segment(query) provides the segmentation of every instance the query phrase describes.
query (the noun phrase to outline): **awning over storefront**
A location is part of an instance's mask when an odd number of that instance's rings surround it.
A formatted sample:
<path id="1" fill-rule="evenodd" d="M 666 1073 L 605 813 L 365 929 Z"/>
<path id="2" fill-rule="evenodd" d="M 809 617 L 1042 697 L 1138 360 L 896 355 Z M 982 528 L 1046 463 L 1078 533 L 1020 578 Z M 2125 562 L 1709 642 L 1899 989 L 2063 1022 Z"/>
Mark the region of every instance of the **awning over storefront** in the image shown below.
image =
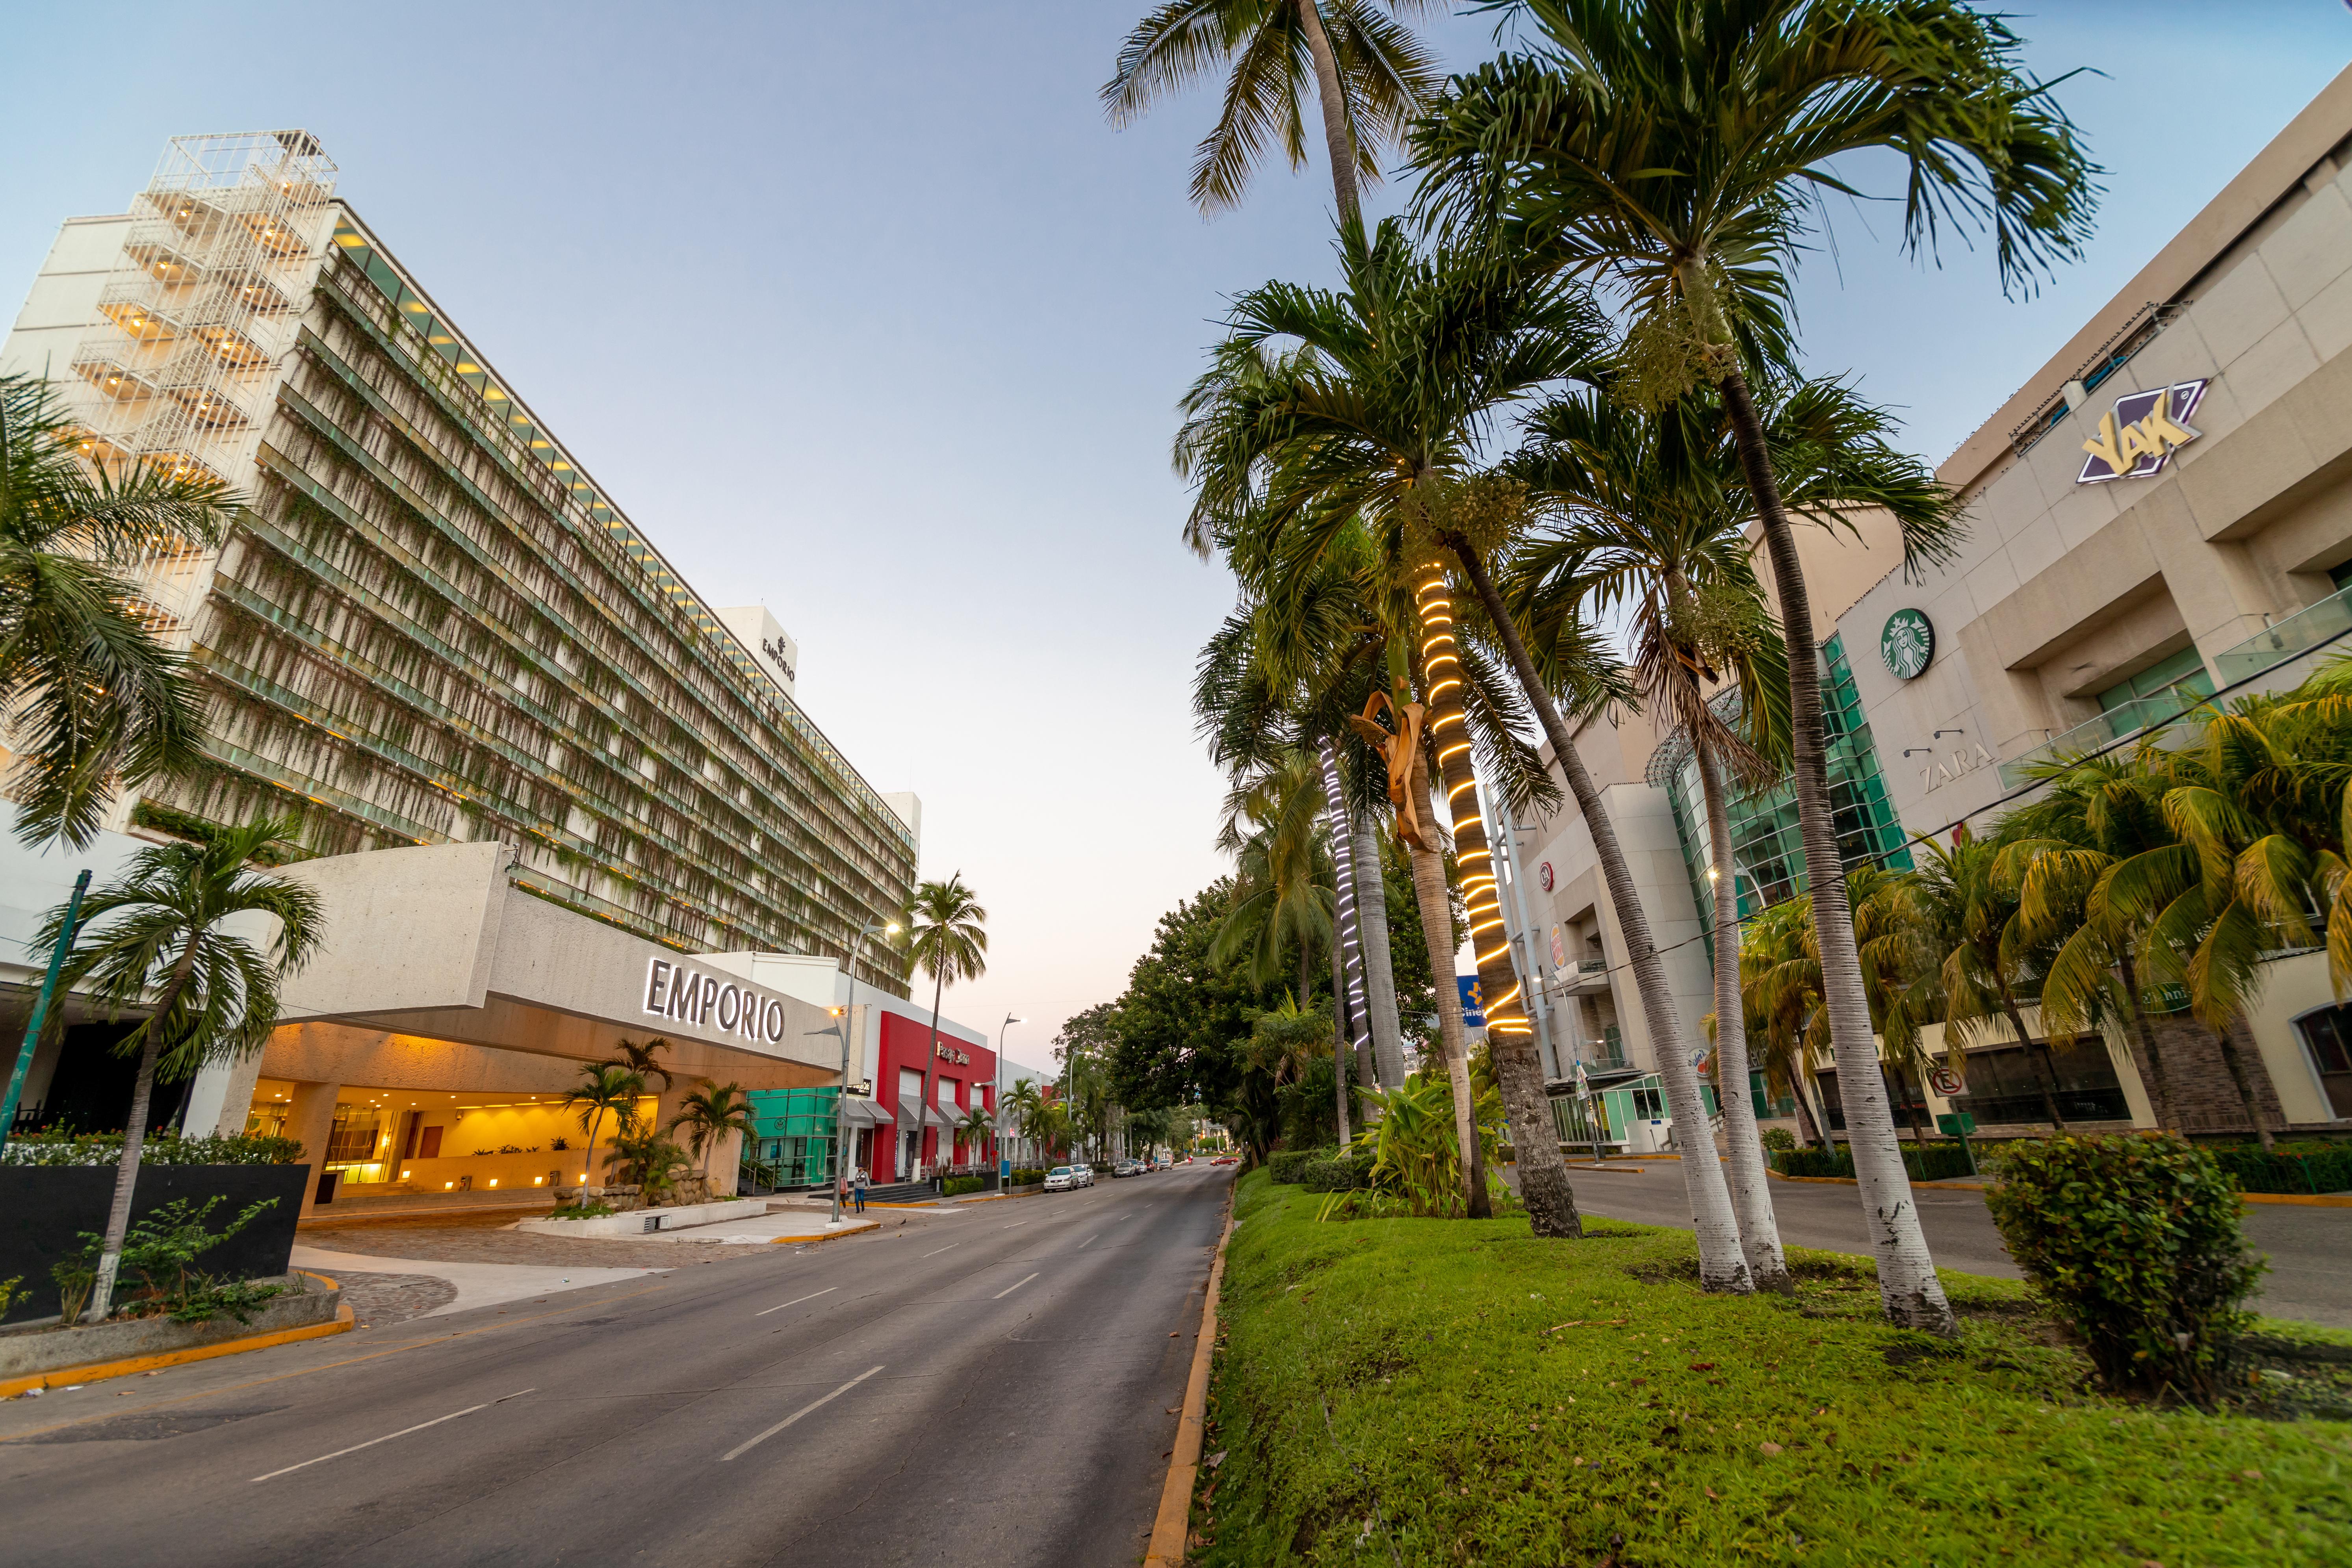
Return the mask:
<path id="1" fill-rule="evenodd" d="M 870 1100 L 851 1096 L 844 1100 L 843 1121 L 849 1127 L 889 1126 L 893 1120 L 890 1110 Z"/>
<path id="2" fill-rule="evenodd" d="M 897 1124 L 903 1130 L 912 1130 L 919 1126 L 927 1126 L 937 1129 L 947 1129 L 954 1125 L 933 1108 L 926 1114 L 912 1096 L 902 1096 L 899 1100 L 899 1113 Z"/>

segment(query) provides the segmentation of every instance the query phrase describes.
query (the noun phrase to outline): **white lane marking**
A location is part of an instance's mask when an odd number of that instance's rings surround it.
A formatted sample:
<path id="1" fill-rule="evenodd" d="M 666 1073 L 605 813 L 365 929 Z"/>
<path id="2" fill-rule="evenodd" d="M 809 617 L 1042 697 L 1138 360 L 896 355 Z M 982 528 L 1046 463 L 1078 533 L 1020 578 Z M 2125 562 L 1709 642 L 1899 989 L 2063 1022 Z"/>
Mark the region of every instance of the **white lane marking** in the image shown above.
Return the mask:
<path id="1" fill-rule="evenodd" d="M 1081 1249 L 1094 1239 L 1096 1239 L 1096 1236 L 1090 1235 L 1078 1244 L 1078 1248 Z"/>
<path id="2" fill-rule="evenodd" d="M 514 1394 L 419 1424 L 391 1434 L 289 1466 L 252 1479 L 254 1482 L 263 1481 L 320 1463 L 362 1450 L 463 1416 L 535 1391 L 527 1389 Z"/>
<path id="3" fill-rule="evenodd" d="M 992 1299 L 1000 1300 L 1038 1277 L 1038 1273 L 1034 1273 L 1003 1290 L 999 1292 Z"/>
<path id="4" fill-rule="evenodd" d="M 1013 1228 L 1030 1222 L 1023 1221 L 1024 1222 L 1012 1222 L 1003 1226 L 1000 1228 Z"/>
<path id="5" fill-rule="evenodd" d="M 926 1258 L 930 1257 L 937 1256 L 945 1251 L 953 1249 L 961 1244 L 950 1244 L 948 1246 L 920 1256 Z"/>
<path id="6" fill-rule="evenodd" d="M 721 1462 L 730 1461 L 769 1437 L 783 1430 L 883 1370 L 883 1366 L 878 1365 L 862 1373 L 741 1444 L 723 1456 Z"/>
<path id="7" fill-rule="evenodd" d="M 831 1293 L 839 1288 L 826 1288 L 826 1289 L 754 1313 L 755 1318 L 761 1316 Z"/>

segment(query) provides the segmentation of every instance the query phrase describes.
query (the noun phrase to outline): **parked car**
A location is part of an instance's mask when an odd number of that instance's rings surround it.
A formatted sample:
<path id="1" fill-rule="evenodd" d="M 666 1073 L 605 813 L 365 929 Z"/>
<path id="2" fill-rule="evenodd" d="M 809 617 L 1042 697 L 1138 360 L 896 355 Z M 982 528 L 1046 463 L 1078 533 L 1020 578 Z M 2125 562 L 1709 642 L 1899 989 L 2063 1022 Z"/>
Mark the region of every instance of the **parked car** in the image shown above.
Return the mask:
<path id="1" fill-rule="evenodd" d="M 1213 1165 L 1227 1165 L 1238 1163 L 1238 1155 L 1227 1153 L 1216 1156 L 1210 1162 Z"/>
<path id="2" fill-rule="evenodd" d="M 1066 1191 L 1083 1184 L 1076 1173 L 1071 1166 L 1055 1166 L 1047 1173 L 1044 1184 L 1044 1190 L 1047 1192 Z"/>
<path id="3" fill-rule="evenodd" d="M 1116 1163 L 1111 1173 L 1114 1178 L 1136 1176 L 1143 1173 L 1144 1168 L 1140 1162 L 1130 1159 L 1124 1159 Z"/>

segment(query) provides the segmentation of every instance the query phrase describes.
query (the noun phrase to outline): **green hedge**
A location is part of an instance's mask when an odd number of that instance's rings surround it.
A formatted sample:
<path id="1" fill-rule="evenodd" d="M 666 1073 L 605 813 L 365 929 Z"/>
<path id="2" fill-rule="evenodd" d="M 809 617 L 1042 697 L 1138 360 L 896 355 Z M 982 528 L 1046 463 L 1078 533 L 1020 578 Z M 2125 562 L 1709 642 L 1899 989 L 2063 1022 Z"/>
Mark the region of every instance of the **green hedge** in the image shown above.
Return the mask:
<path id="1" fill-rule="evenodd" d="M 1334 1148 L 1278 1151 L 1270 1157 L 1268 1166 L 1272 1181 L 1281 1184 L 1296 1184 L 1303 1182 L 1306 1169 L 1312 1163 L 1334 1158 L 1338 1152 Z"/>
<path id="2" fill-rule="evenodd" d="M 982 1191 L 986 1184 L 982 1177 L 976 1175 L 949 1176 L 943 1184 L 942 1194 L 943 1197 L 954 1197 Z"/>
<path id="3" fill-rule="evenodd" d="M 167 1165 L 252 1164 L 292 1164 L 303 1160 L 303 1146 L 299 1140 L 246 1135 L 187 1138 L 166 1134 L 148 1138 L 142 1142 L 142 1163 Z M 122 1132 L 73 1135 L 37 1133 L 12 1137 L 0 1153 L 0 1164 L 37 1166 L 89 1166 L 118 1164 L 122 1155 Z"/>
<path id="4" fill-rule="evenodd" d="M 1968 1153 L 1957 1142 L 1921 1144 L 1904 1142 L 1902 1152 L 1906 1170 L 1914 1181 L 1931 1181 L 1966 1177 L 1970 1173 Z M 1785 1176 L 1853 1178 L 1854 1172 L 1850 1148 L 1841 1144 L 1830 1152 L 1815 1148 L 1780 1151 L 1771 1155 L 1773 1167 Z"/>
<path id="5" fill-rule="evenodd" d="M 1339 1156 L 1309 1159 L 1304 1166 L 1299 1180 L 1306 1191 L 1316 1193 L 1328 1193 L 1351 1190 L 1360 1184 L 1355 1162 Z"/>
<path id="6" fill-rule="evenodd" d="M 2352 1190 L 2352 1145 L 2314 1145 L 2298 1152 L 2286 1149 L 2266 1154 L 2257 1147 L 2216 1147 L 2208 1151 L 2221 1170 L 2233 1178 L 2242 1192 L 2268 1194 L 2331 1194 Z"/>
<path id="7" fill-rule="evenodd" d="M 1030 1185 L 1040 1184 L 1045 1180 L 1047 1173 L 1045 1168 L 1017 1168 L 1011 1173 L 1011 1184 L 1015 1186 Z"/>

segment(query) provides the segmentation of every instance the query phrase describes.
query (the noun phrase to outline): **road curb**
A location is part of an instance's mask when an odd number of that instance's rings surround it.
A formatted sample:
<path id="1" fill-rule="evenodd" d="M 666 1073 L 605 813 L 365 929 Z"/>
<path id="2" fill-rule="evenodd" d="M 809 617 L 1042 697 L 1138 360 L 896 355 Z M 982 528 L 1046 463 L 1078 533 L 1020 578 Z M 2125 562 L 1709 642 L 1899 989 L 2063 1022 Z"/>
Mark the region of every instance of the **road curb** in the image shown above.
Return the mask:
<path id="1" fill-rule="evenodd" d="M 1171 1464 L 1142 1568 L 1178 1568 L 1185 1561 L 1192 1491 L 1197 1479 L 1204 1436 L 1205 1406 L 1217 1326 L 1217 1306 L 1227 1245 L 1233 1228 L 1235 1189 L 1229 1187 L 1224 1219 L 1208 1280 L 1202 1320 Z"/>
<path id="2" fill-rule="evenodd" d="M 0 1397 L 12 1399 L 32 1390 L 83 1384 L 349 1331 L 355 1327 L 354 1309 L 347 1302 L 339 1304 L 332 1321 L 180 1350 L 56 1369 L 0 1382 Z M 297 1270 L 322 1281 L 331 1289 L 339 1288 L 337 1282 L 310 1270 Z"/>

